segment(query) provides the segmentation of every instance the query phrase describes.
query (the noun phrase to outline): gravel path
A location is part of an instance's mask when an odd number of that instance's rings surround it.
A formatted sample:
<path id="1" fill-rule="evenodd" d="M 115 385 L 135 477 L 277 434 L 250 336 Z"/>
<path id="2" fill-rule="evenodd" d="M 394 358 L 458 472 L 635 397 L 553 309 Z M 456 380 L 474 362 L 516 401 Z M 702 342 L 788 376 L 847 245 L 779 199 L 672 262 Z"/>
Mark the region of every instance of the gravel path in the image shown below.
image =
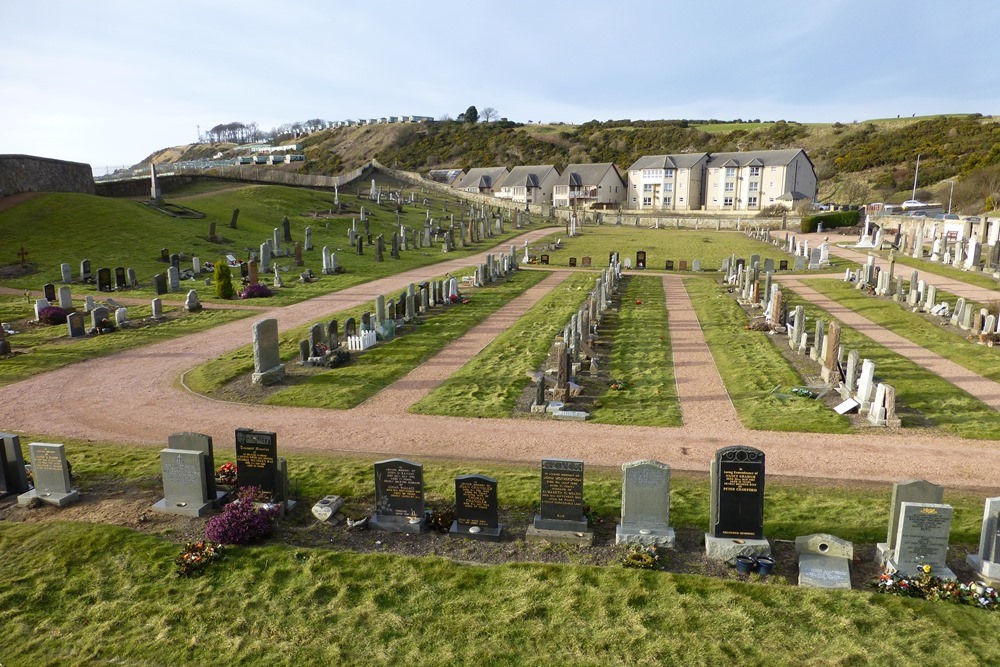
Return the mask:
<path id="1" fill-rule="evenodd" d="M 677 469 L 705 471 L 716 448 L 736 444 L 752 445 L 768 452 L 768 474 L 821 478 L 893 481 L 919 476 L 949 486 L 995 488 L 1000 475 L 1000 442 L 965 440 L 949 436 L 877 431 L 851 435 L 783 433 L 747 430 L 740 425 L 715 368 L 679 276 L 667 275 L 664 279 L 684 426 L 677 428 L 621 426 L 573 422 L 451 418 L 373 409 L 384 396 L 357 410 L 338 411 L 226 403 L 191 394 L 177 384 L 183 372 L 249 341 L 250 322 L 243 320 L 181 338 L 58 369 L 0 389 L 0 428 L 20 432 L 163 447 L 170 432 L 190 430 L 210 434 L 221 445 L 232 444 L 234 428 L 247 427 L 278 432 L 282 451 L 361 452 L 377 457 L 448 458 L 468 460 L 471 473 L 477 460 L 537 463 L 542 456 L 580 458 L 592 465 L 615 467 L 626 461 L 651 458 L 666 462 Z M 262 317 L 276 317 L 282 330 L 370 301 L 378 294 L 400 290 L 405 283 L 421 281 L 483 260 L 482 254 L 419 269 L 262 313 Z M 515 240 L 516 244 L 552 233 L 550 229 L 535 230 Z M 427 365 L 457 363 L 462 356 L 433 358 Z M 431 367 L 414 371 L 417 378 L 437 378 Z M 469 352 L 482 342 L 473 338 L 452 345 L 468 345 Z M 425 388 L 402 386 L 392 391 L 421 393 Z M 543 288 L 536 288 L 526 299 L 541 295 Z M 557 275 L 544 283 L 552 286 L 560 280 Z M 457 347 L 441 353 L 455 355 Z"/>

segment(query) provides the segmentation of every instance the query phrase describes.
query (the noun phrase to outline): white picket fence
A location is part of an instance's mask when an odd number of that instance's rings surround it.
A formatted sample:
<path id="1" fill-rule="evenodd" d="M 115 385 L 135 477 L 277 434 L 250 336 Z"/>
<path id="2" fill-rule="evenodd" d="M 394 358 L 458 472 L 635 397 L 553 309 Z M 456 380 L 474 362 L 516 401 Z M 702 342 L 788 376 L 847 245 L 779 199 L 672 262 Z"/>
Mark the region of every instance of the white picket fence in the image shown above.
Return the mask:
<path id="1" fill-rule="evenodd" d="M 376 345 L 376 333 L 373 331 L 367 331 L 355 336 L 346 336 L 348 350 L 353 351 L 364 351 Z"/>

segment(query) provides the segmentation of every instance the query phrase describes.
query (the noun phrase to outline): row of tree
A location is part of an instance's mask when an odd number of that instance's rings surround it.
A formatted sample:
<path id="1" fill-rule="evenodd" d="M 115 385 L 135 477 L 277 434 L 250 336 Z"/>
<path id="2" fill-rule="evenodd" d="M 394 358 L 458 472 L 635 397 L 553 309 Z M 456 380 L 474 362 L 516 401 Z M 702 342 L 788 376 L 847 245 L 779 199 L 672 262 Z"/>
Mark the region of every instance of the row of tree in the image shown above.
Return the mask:
<path id="1" fill-rule="evenodd" d="M 214 143 L 230 143 L 243 144 L 264 141 L 274 142 L 307 135 L 313 132 L 327 129 L 332 126 L 332 122 L 321 119 L 312 119 L 306 121 L 287 123 L 267 131 L 262 131 L 256 122 L 245 123 L 241 122 L 235 122 L 219 124 L 208 130 L 202 138 L 203 141 Z"/>

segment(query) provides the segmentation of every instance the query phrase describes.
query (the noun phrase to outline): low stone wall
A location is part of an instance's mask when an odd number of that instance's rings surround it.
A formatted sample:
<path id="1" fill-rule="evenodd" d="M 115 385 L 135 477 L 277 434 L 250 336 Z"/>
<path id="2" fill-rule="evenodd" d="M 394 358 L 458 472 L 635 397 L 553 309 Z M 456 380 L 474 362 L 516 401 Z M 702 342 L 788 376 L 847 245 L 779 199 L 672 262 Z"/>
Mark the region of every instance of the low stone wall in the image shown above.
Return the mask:
<path id="1" fill-rule="evenodd" d="M 14 155 L 0 155 L 0 197 L 26 192 L 76 192 L 94 195 L 95 191 L 92 169 L 89 164 L 33 156 L 12 154 Z"/>

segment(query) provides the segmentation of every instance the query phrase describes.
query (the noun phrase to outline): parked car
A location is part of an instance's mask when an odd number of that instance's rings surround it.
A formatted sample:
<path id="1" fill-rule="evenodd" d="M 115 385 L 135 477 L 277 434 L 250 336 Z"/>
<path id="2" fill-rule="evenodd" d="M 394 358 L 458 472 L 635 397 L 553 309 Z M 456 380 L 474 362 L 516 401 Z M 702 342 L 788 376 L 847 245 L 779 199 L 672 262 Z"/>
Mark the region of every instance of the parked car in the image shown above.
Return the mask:
<path id="1" fill-rule="evenodd" d="M 910 213 L 911 218 L 912 217 L 927 217 L 927 213 L 924 211 L 914 211 Z"/>
<path id="2" fill-rule="evenodd" d="M 974 217 L 967 217 L 966 216 L 965 221 L 974 223 L 978 223 L 981 222 L 981 218 L 973 216 Z"/>
<path id="3" fill-rule="evenodd" d="M 961 218 L 957 215 L 948 213 L 950 214 L 945 214 L 943 215 L 943 219 L 950 220 L 958 220 Z"/>

